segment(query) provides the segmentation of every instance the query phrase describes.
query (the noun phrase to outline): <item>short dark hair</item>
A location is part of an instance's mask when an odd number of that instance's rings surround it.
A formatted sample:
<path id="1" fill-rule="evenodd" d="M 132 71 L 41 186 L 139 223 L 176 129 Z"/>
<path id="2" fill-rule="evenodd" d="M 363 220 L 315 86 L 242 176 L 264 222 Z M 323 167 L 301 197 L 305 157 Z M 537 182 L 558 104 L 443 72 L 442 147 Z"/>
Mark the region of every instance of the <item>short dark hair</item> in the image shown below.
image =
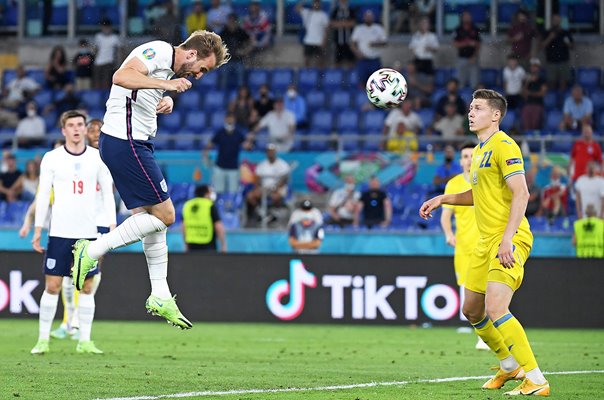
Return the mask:
<path id="1" fill-rule="evenodd" d="M 473 149 L 476 147 L 476 143 L 472 141 L 467 141 L 463 143 L 462 144 L 459 149 L 460 151 L 468 148 Z"/>
<path id="2" fill-rule="evenodd" d="M 208 185 L 202 184 L 204 185 L 200 185 L 196 186 L 194 193 L 195 197 L 204 197 L 208 194 L 210 190 Z"/>
<path id="3" fill-rule="evenodd" d="M 99 125 L 97 126 L 102 127 L 103 123 L 103 121 L 97 118 L 96 118 L 89 120 L 87 123 L 87 127 L 89 127 L 93 125 Z"/>
<path id="4" fill-rule="evenodd" d="M 504 117 L 507 111 L 507 101 L 505 97 L 497 91 L 489 89 L 477 89 L 473 94 L 473 99 L 483 99 L 487 100 L 488 105 L 493 109 L 499 110 L 501 113 L 500 123 Z"/>

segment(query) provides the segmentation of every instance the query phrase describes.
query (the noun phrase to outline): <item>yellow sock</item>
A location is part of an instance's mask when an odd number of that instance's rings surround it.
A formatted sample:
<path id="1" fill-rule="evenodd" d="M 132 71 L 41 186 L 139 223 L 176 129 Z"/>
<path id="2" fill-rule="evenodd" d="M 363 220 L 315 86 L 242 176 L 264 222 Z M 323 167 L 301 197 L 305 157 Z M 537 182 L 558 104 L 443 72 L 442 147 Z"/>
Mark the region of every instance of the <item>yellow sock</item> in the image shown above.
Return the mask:
<path id="1" fill-rule="evenodd" d="M 503 360 L 511 355 L 500 332 L 495 327 L 492 321 L 486 315 L 481 321 L 475 324 L 472 324 L 477 334 L 489 347 L 496 355 L 499 360 Z"/>
<path id="2" fill-rule="evenodd" d="M 508 313 L 497 319 L 493 325 L 501 334 L 505 343 L 514 357 L 524 369 L 526 373 L 534 369 L 538 366 L 525 332 L 522 326 L 516 318 L 510 313 Z"/>

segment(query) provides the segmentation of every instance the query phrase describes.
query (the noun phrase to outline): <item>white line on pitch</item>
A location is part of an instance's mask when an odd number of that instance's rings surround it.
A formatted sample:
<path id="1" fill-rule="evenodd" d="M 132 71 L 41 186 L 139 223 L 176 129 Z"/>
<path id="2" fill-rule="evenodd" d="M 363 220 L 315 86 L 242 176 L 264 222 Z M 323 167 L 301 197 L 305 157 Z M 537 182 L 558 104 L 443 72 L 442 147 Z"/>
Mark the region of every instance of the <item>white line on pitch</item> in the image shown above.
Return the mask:
<path id="1" fill-rule="evenodd" d="M 196 397 L 236 395 L 249 394 L 276 393 L 301 392 L 324 391 L 330 391 L 363 388 L 386 386 L 400 386 L 421 383 L 438 383 L 486 379 L 491 377 L 491 375 L 486 376 L 475 376 L 423 379 L 404 381 L 374 382 L 344 385 L 323 386 L 319 387 L 264 389 L 245 389 L 221 391 L 208 391 L 180 393 L 151 396 L 144 396 L 95 399 L 96 400 L 149 400 Z M 543 372 L 547 375 L 566 375 L 589 374 L 603 374 L 604 370 L 586 370 L 582 371 L 571 371 Z"/>

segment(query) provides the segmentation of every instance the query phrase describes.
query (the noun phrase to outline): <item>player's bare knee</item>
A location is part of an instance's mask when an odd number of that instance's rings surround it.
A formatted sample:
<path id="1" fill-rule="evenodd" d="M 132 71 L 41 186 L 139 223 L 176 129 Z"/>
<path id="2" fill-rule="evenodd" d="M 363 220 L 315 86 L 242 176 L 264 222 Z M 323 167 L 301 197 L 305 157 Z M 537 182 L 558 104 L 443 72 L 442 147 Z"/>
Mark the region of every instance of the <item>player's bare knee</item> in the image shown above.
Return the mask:
<path id="1" fill-rule="evenodd" d="M 507 308 L 497 304 L 491 304 L 487 303 L 486 312 L 489 317 L 492 321 L 495 321 L 507 313 Z"/>
<path id="2" fill-rule="evenodd" d="M 474 324 L 480 322 L 484 317 L 484 311 L 477 309 L 477 308 L 464 305 L 462 309 L 462 313 L 470 323 Z"/>
<path id="3" fill-rule="evenodd" d="M 175 223 L 176 217 L 175 212 L 173 209 L 172 212 L 167 212 L 162 215 L 160 219 L 166 226 L 169 226 Z"/>
<path id="4" fill-rule="evenodd" d="M 45 291 L 50 294 L 54 295 L 58 295 L 60 293 L 62 285 L 60 283 L 58 284 L 54 282 L 47 282 L 45 287 Z"/>
<path id="5" fill-rule="evenodd" d="M 90 294 L 92 294 L 93 288 L 93 278 L 87 278 L 85 281 L 81 291 L 81 293 L 89 295 Z"/>

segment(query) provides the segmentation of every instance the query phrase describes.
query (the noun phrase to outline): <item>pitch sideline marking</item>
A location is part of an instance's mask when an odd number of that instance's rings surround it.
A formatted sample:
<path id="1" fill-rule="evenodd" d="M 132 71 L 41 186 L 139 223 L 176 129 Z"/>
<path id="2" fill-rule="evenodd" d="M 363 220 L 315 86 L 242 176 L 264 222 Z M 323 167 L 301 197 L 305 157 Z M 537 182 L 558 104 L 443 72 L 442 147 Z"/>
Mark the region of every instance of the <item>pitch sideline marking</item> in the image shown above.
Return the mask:
<path id="1" fill-rule="evenodd" d="M 301 392 L 328 391 L 387 386 L 400 386 L 421 383 L 436 383 L 453 382 L 484 379 L 489 379 L 492 375 L 485 376 L 475 376 L 423 379 L 403 381 L 379 382 L 374 382 L 344 385 L 339 385 L 316 387 L 312 387 L 268 389 L 245 389 L 221 391 L 208 391 L 180 393 L 152 396 L 123 397 L 115 398 L 98 398 L 94 400 L 152 400 L 178 398 L 234 395 L 249 394 L 276 393 Z M 547 375 L 567 375 L 590 374 L 603 374 L 604 370 L 586 370 L 582 371 L 571 371 L 543 372 Z"/>

